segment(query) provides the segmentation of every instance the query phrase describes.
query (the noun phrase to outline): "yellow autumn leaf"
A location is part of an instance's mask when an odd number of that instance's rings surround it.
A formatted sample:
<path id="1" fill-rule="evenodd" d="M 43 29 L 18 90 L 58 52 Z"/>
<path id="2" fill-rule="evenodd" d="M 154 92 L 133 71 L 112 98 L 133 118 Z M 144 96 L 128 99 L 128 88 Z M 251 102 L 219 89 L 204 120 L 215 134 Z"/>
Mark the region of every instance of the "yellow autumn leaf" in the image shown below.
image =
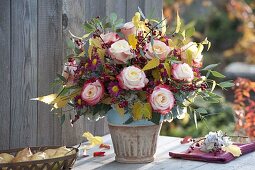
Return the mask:
<path id="1" fill-rule="evenodd" d="M 141 20 L 141 14 L 138 12 L 137 11 L 132 19 L 132 21 L 136 28 L 139 28 L 140 18 Z"/>
<path id="2" fill-rule="evenodd" d="M 129 45 L 131 45 L 133 49 L 136 49 L 137 42 L 138 42 L 136 38 L 135 34 L 130 34 L 128 37 L 128 41 Z"/>
<path id="3" fill-rule="evenodd" d="M 164 65 L 164 67 L 169 77 L 171 76 L 171 69 L 170 64 L 165 62 Z"/>
<path id="4" fill-rule="evenodd" d="M 161 80 L 161 76 L 159 70 L 157 69 L 153 69 L 152 71 L 152 75 L 154 79 L 154 80 L 158 81 Z"/>
<path id="5" fill-rule="evenodd" d="M 87 138 L 87 139 L 92 146 L 97 145 L 99 145 L 103 143 L 103 138 L 99 136 L 94 136 L 89 132 L 85 132 L 82 136 L 86 138 Z"/>
<path id="6" fill-rule="evenodd" d="M 149 61 L 148 62 L 144 67 L 142 70 L 144 71 L 152 69 L 156 67 L 160 64 L 160 60 L 157 58 L 155 57 Z"/>
<path id="7" fill-rule="evenodd" d="M 191 67 L 193 59 L 192 58 L 192 51 L 188 50 L 186 50 L 186 63 L 190 65 Z"/>
<path id="8" fill-rule="evenodd" d="M 47 104 L 52 104 L 55 99 L 56 99 L 57 95 L 58 94 L 50 94 L 50 95 L 38 97 L 39 98 L 33 98 L 29 100 L 35 100 L 43 102 Z"/>
<path id="9" fill-rule="evenodd" d="M 239 147 L 236 145 L 230 145 L 226 147 L 222 147 L 222 149 L 223 151 L 231 153 L 233 156 L 238 157 L 242 154 L 240 147 Z"/>
<path id="10" fill-rule="evenodd" d="M 144 103 L 139 102 L 135 102 L 137 103 L 134 103 L 132 111 L 133 115 L 133 119 L 136 120 L 140 120 L 144 118 L 149 119 L 151 119 L 152 115 L 152 109 L 150 104 L 148 103 L 142 104 Z"/>
<path id="11" fill-rule="evenodd" d="M 162 35 L 165 35 L 166 31 L 166 27 L 167 23 L 165 18 L 162 22 L 162 28 L 161 32 L 162 30 Z"/>
<path id="12" fill-rule="evenodd" d="M 177 10 L 176 21 L 176 26 L 175 33 L 178 33 L 180 31 L 181 25 L 181 21 Z"/>
<path id="13" fill-rule="evenodd" d="M 142 107 L 143 109 L 143 104 L 139 102 L 135 102 L 137 103 L 134 103 L 132 111 L 134 120 L 141 120 L 143 116 Z"/>
<path id="14" fill-rule="evenodd" d="M 147 119 L 151 119 L 152 117 L 152 109 L 150 104 L 149 103 L 145 103 L 143 106 L 142 110 L 143 112 L 143 117 Z"/>
<path id="15" fill-rule="evenodd" d="M 124 108 L 120 108 L 118 104 L 115 104 L 114 107 L 117 112 L 121 115 L 124 115 L 125 111 L 125 109 Z"/>
<path id="16" fill-rule="evenodd" d="M 198 45 L 198 49 L 196 55 L 197 56 L 199 54 L 201 54 L 204 48 L 203 44 L 199 43 Z"/>

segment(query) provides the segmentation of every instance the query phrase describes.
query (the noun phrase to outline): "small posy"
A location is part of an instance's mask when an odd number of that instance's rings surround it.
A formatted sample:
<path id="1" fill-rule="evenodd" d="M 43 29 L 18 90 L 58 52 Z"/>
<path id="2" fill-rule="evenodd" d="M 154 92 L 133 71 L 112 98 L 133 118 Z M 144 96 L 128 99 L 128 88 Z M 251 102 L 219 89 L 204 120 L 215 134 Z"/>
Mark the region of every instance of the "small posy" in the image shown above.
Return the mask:
<path id="1" fill-rule="evenodd" d="M 93 155 L 95 157 L 101 156 L 105 156 L 105 152 L 94 152 Z"/>
<path id="2" fill-rule="evenodd" d="M 102 144 L 98 147 L 101 148 L 110 149 L 110 145 L 106 144 Z"/>

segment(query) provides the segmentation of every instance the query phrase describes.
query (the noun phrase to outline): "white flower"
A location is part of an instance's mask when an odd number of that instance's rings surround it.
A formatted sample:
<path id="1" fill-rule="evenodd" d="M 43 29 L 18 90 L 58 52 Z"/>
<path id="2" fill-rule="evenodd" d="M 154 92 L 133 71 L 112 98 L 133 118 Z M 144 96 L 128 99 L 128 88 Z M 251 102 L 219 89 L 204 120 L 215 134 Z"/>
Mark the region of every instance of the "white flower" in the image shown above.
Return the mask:
<path id="1" fill-rule="evenodd" d="M 124 89 L 137 90 L 139 90 L 143 88 L 148 83 L 148 79 L 146 77 L 145 72 L 140 69 L 134 66 L 128 66 L 130 67 L 125 67 L 117 77 L 117 78 L 119 81 L 120 86 Z"/>
<path id="2" fill-rule="evenodd" d="M 173 76 L 175 79 L 179 80 L 192 81 L 194 78 L 194 74 L 192 69 L 188 64 L 184 63 L 182 64 L 173 64 L 172 70 Z"/>
<path id="3" fill-rule="evenodd" d="M 201 51 L 197 51 L 199 50 L 197 45 L 198 44 L 194 42 L 190 42 L 181 48 L 183 52 L 184 51 L 185 51 L 184 55 L 182 57 L 184 60 L 185 62 L 187 58 L 187 55 L 191 55 L 192 57 L 193 62 L 198 63 L 200 63 L 202 61 L 203 57 L 202 53 L 201 55 L 202 49 Z"/>
<path id="4" fill-rule="evenodd" d="M 117 64 L 122 64 L 126 63 L 129 59 L 133 58 L 132 54 L 130 50 L 131 50 L 131 48 L 129 44 L 126 40 L 119 40 L 112 44 L 110 48 L 109 49 L 109 53 L 112 59 L 116 61 Z"/>

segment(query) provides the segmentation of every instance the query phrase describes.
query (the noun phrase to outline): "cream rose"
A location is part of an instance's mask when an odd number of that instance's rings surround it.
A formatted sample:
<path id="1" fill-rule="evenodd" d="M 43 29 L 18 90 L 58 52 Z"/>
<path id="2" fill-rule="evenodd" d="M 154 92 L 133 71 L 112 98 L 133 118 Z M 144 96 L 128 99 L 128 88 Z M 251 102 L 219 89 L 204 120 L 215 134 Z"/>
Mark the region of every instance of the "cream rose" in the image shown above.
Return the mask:
<path id="1" fill-rule="evenodd" d="M 154 111 L 158 112 L 163 115 L 164 115 L 170 112 L 174 105 L 175 100 L 173 94 L 168 88 L 167 86 L 163 85 L 159 85 L 155 87 L 152 93 L 149 98 L 149 101 Z"/>
<path id="2" fill-rule="evenodd" d="M 94 80 L 92 81 L 86 82 L 83 87 L 81 94 L 81 96 L 82 100 L 86 102 L 86 104 L 91 105 L 91 106 L 95 105 L 100 101 L 104 94 L 104 87 L 102 83 L 98 80 Z"/>
<path id="3" fill-rule="evenodd" d="M 126 40 L 120 40 L 112 44 L 110 48 L 109 49 L 109 53 L 112 59 L 118 64 L 122 64 L 126 63 L 129 59 L 133 58 L 133 56 L 131 52 L 131 48 L 129 44 Z"/>
<path id="4" fill-rule="evenodd" d="M 123 27 L 121 29 L 121 34 L 122 32 L 127 40 L 128 38 L 128 36 L 132 34 L 136 34 L 136 29 L 135 25 L 131 22 L 126 22 L 128 23 L 125 23 Z"/>
<path id="5" fill-rule="evenodd" d="M 192 69 L 188 64 L 184 63 L 180 64 L 176 64 L 172 65 L 172 73 L 174 78 L 178 80 L 192 81 L 194 78 L 194 73 Z"/>
<path id="6" fill-rule="evenodd" d="M 115 42 L 119 40 L 119 38 L 118 34 L 113 32 L 108 32 L 110 33 L 102 34 L 100 36 L 104 42 L 104 43 L 109 44 L 110 42 L 110 44 Z"/>
<path id="7" fill-rule="evenodd" d="M 147 48 L 148 50 L 146 54 L 146 57 L 150 59 L 154 58 L 156 56 L 154 55 L 158 56 L 160 59 L 161 60 L 165 60 L 167 56 L 170 52 L 171 50 L 169 46 L 168 46 L 163 42 L 159 40 L 154 40 L 153 46 L 149 43 Z M 155 53 L 155 55 L 153 54 Z"/>
<path id="8" fill-rule="evenodd" d="M 134 66 L 130 66 L 125 68 L 124 68 L 121 72 L 117 77 L 118 80 L 121 87 L 121 88 L 126 89 L 135 90 L 139 90 L 143 88 L 148 83 L 148 79 L 146 77 L 145 73 L 140 69 Z"/>
<path id="9" fill-rule="evenodd" d="M 196 64 L 200 63 L 202 61 L 203 57 L 202 53 L 201 55 L 202 50 L 200 51 L 198 51 L 198 48 L 197 43 L 193 42 L 190 42 L 181 48 L 184 53 L 182 57 L 183 60 L 186 61 L 186 57 L 187 55 L 191 55 L 192 57 L 193 63 Z"/>

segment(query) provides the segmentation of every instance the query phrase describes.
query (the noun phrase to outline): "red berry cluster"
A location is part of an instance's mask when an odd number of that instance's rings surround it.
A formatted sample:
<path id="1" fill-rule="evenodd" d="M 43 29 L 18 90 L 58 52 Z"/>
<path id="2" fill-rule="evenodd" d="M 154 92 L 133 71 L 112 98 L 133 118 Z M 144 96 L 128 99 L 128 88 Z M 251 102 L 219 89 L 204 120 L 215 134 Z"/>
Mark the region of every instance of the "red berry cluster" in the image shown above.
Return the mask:
<path id="1" fill-rule="evenodd" d="M 128 104 L 128 102 L 127 101 L 123 101 L 121 102 L 117 105 L 121 108 L 123 108 L 127 106 Z"/>
<path id="2" fill-rule="evenodd" d="M 190 84 L 186 84 L 182 85 L 181 90 L 184 91 L 188 91 L 189 92 L 194 91 L 200 88 L 202 90 L 206 90 L 208 87 L 206 83 L 202 83 L 201 85 L 197 85 L 194 83 Z"/>

